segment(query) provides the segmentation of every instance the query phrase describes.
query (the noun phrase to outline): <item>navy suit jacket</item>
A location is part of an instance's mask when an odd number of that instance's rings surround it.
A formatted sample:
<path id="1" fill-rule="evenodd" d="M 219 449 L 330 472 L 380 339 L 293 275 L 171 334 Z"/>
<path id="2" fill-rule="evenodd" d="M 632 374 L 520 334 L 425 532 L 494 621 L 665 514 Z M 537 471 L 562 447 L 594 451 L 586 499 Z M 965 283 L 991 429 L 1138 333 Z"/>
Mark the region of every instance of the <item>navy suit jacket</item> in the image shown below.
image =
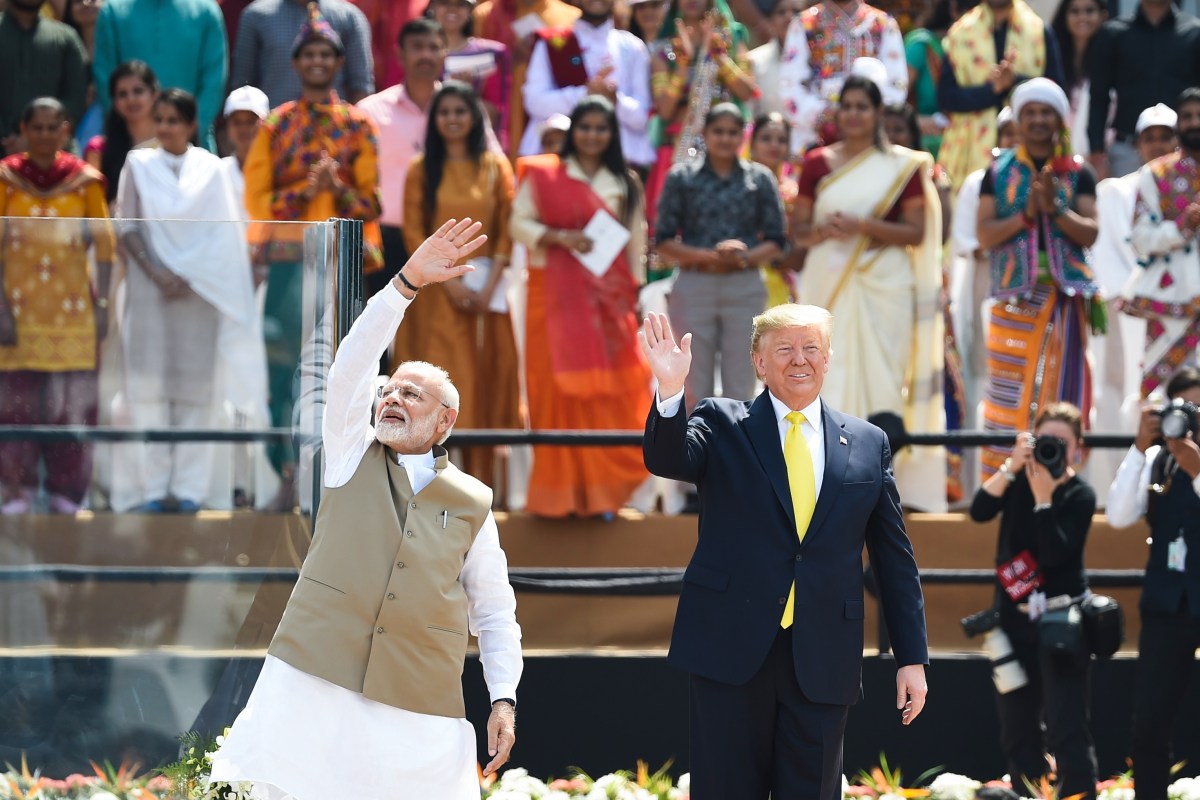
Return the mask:
<path id="1" fill-rule="evenodd" d="M 851 705 L 861 697 L 861 668 L 864 639 L 864 588 L 862 554 L 865 544 L 876 576 L 892 646 L 899 666 L 928 663 L 923 596 L 911 543 L 906 534 L 886 436 L 878 427 L 822 405 L 825 457 L 823 485 L 804 541 L 798 540 L 777 419 L 767 391 L 751 402 L 712 397 L 701 401 L 689 417 L 683 409 L 666 419 L 652 406 L 643 440 L 646 467 L 655 475 L 697 484 L 700 504 L 698 546 L 685 572 L 668 661 L 695 675 L 732 685 L 748 682 L 763 663 L 776 637 L 791 582 L 797 584 L 793 642 L 797 682 L 807 699 L 819 703 Z"/>

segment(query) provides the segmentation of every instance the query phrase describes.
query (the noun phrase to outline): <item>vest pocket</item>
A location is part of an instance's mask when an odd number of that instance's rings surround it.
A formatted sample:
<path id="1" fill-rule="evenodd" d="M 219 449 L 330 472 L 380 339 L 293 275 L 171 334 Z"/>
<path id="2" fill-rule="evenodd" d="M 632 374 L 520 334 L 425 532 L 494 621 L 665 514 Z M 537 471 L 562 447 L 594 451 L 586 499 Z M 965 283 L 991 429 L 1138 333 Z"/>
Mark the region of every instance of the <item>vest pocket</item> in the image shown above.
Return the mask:
<path id="1" fill-rule="evenodd" d="M 459 636 L 463 636 L 465 634 L 463 632 L 439 626 L 434 625 L 430 625 L 426 627 L 431 630 L 439 631 L 452 634 Z"/>
<path id="2" fill-rule="evenodd" d="M 345 595 L 345 591 L 329 584 L 323 582 L 307 576 L 303 576 L 303 579 L 339 593 Z"/>

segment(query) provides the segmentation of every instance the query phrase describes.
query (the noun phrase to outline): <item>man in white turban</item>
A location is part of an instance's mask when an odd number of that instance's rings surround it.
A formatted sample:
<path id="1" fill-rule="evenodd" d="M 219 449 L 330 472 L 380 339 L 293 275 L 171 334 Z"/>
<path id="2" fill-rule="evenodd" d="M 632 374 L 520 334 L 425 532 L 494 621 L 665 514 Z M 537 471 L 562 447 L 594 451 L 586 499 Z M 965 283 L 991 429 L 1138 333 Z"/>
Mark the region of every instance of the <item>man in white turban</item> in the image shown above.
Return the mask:
<path id="1" fill-rule="evenodd" d="M 1064 123 L 1069 107 L 1064 90 L 1048 79 L 1034 78 L 1018 86 L 1011 98 L 1020 141 L 1015 149 L 1001 151 L 981 181 L 977 236 L 980 248 L 989 251 L 990 296 L 1000 301 L 990 309 L 986 385 L 983 402 L 984 428 L 991 431 L 1030 431 L 1038 411 L 1057 401 L 1073 403 L 1088 421 L 1092 395 L 1086 348 L 1089 332 L 1104 332 L 1104 310 L 1085 250 L 1096 241 L 1096 178 L 1088 166 L 1073 156 Z M 981 454 L 983 478 L 989 478 L 1004 465 L 1010 448 L 988 447 Z"/>

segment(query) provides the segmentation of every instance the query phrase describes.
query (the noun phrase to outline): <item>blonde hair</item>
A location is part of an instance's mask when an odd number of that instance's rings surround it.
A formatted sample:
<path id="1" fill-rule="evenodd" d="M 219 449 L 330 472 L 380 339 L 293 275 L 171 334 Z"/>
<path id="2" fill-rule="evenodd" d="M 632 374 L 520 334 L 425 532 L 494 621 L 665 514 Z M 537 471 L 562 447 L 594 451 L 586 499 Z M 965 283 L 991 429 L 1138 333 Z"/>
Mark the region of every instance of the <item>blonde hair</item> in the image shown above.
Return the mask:
<path id="1" fill-rule="evenodd" d="M 831 338 L 833 326 L 833 316 L 829 311 L 819 306 L 785 303 L 773 307 L 754 317 L 751 345 L 751 352 L 756 353 L 762 337 L 768 333 L 792 327 L 813 328 L 817 329 L 823 340 L 827 351 L 831 351 Z"/>

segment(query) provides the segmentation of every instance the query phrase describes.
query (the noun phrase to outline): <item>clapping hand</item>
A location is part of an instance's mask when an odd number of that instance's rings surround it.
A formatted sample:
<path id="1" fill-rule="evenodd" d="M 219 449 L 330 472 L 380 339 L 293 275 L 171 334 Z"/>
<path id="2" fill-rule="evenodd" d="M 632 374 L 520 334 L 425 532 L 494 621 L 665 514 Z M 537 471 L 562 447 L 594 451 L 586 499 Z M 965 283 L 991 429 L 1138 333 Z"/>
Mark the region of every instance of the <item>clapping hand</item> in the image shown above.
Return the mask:
<path id="1" fill-rule="evenodd" d="M 992 86 L 994 93 L 998 95 L 1004 94 L 1011 88 L 1015 81 L 1016 76 L 1013 68 L 1011 59 L 1007 56 L 990 70 L 988 81 Z"/>
<path id="2" fill-rule="evenodd" d="M 847 241 L 861 232 L 862 226 L 861 218 L 839 212 L 832 213 L 825 222 L 829 237 L 839 241 Z"/>
<path id="3" fill-rule="evenodd" d="M 615 82 L 609 78 L 616 68 L 610 64 L 606 64 L 587 82 L 586 87 L 588 94 L 600 95 L 605 97 L 611 102 L 615 102 L 617 86 Z"/>
<path id="4" fill-rule="evenodd" d="M 1200 202 L 1192 202 L 1186 208 L 1184 212 L 1184 226 L 1194 234 L 1200 229 Z"/>
<path id="5" fill-rule="evenodd" d="M 671 397 L 683 389 L 691 365 L 691 333 L 686 333 L 677 344 L 667 315 L 652 313 L 646 316 L 642 329 L 638 334 L 639 341 L 655 377 L 659 384 L 659 398 Z"/>
<path id="6" fill-rule="evenodd" d="M 474 252 L 487 241 L 487 236 L 478 233 L 482 228 L 482 223 L 465 218 L 461 220 L 450 219 L 422 243 L 410 257 L 402 269 L 404 279 L 417 288 L 432 283 L 440 283 L 461 276 L 474 269 L 472 265 L 459 262 Z M 402 288 L 402 284 L 397 284 L 397 288 Z"/>
<path id="7" fill-rule="evenodd" d="M 1030 191 L 1031 197 L 1036 197 L 1035 202 L 1037 210 L 1044 214 L 1052 216 L 1056 213 L 1057 179 L 1050 167 L 1050 163 L 1048 162 L 1034 178 Z"/>

